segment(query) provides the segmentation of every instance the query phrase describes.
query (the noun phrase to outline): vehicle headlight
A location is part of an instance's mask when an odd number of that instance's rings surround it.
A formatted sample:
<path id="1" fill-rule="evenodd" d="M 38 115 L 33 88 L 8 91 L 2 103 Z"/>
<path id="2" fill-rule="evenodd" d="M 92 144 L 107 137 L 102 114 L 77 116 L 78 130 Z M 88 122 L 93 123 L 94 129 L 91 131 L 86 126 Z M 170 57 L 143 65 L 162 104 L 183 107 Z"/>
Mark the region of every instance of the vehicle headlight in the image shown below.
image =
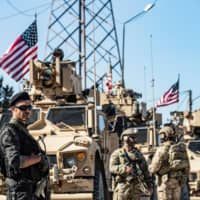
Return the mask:
<path id="1" fill-rule="evenodd" d="M 71 157 L 66 158 L 68 157 L 64 158 L 64 168 L 72 168 L 75 164 L 75 159 Z"/>
<path id="2" fill-rule="evenodd" d="M 91 172 L 91 168 L 88 166 L 87 166 L 83 168 L 83 172 L 86 174 L 92 173 Z"/>
<path id="3" fill-rule="evenodd" d="M 81 162 L 85 160 L 86 158 L 86 154 L 84 152 L 80 152 L 76 154 L 76 157 L 77 161 Z"/>

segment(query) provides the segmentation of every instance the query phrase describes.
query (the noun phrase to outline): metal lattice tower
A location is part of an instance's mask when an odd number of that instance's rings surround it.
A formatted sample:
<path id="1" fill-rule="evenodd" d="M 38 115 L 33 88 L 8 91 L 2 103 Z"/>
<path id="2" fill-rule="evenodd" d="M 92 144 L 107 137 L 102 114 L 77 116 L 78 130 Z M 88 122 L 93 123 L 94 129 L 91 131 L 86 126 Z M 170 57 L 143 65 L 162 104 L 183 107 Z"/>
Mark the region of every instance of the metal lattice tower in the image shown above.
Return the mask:
<path id="1" fill-rule="evenodd" d="M 83 89 L 94 84 L 94 74 L 96 70 L 96 82 L 102 86 L 108 70 L 108 65 L 111 65 L 113 81 L 121 80 L 122 72 L 119 45 L 118 41 L 112 4 L 111 0 L 52 0 L 52 7 L 50 16 L 45 54 L 45 60 L 51 59 L 52 51 L 56 48 L 61 48 L 65 54 L 64 58 L 76 61 L 78 74 L 83 78 Z"/>

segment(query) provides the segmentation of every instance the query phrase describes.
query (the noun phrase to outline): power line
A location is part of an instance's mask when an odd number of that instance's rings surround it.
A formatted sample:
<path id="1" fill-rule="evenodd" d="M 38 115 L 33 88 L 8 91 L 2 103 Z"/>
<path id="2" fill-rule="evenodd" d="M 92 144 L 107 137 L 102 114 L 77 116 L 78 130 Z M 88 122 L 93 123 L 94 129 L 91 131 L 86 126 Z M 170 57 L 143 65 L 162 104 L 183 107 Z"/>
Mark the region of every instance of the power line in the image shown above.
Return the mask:
<path id="1" fill-rule="evenodd" d="M 31 15 L 32 14 L 26 14 L 27 12 L 40 8 L 38 9 L 45 7 L 45 8 L 38 13 L 36 14 L 38 15 L 39 15 L 45 12 L 46 10 L 47 12 L 47 8 L 50 7 L 51 4 L 49 3 L 42 4 L 38 6 L 33 7 L 25 10 L 20 10 L 16 7 L 8 0 L 6 0 L 9 5 L 14 9 L 16 9 L 14 10 L 18 12 L 4 17 L 0 17 L 0 20 L 6 20 L 10 18 L 14 17 L 18 15 L 25 15 L 27 18 L 27 16 L 29 17 L 33 17 L 35 14 L 35 13 Z"/>
<path id="2" fill-rule="evenodd" d="M 33 16 L 29 14 L 27 14 L 23 11 L 19 9 L 13 4 L 9 1 L 11 0 L 6 0 L 6 1 L 10 6 L 11 7 L 15 10 L 20 14 L 27 16 Z"/>

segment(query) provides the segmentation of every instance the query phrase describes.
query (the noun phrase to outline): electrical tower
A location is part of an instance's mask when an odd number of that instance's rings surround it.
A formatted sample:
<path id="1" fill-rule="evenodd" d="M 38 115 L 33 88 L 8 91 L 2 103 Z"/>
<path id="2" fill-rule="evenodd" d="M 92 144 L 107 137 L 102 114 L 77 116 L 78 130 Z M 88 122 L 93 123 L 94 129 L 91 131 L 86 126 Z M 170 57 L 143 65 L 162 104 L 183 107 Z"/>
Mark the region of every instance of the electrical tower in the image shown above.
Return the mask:
<path id="1" fill-rule="evenodd" d="M 61 48 L 64 52 L 64 58 L 75 61 L 77 64 L 77 72 L 82 77 L 83 89 L 87 88 L 94 84 L 94 80 L 96 79 L 96 83 L 103 88 L 104 82 L 108 69 L 108 65 L 111 65 L 113 81 L 121 80 L 122 72 L 119 46 L 112 4 L 111 0 L 52 0 L 52 5 L 49 22 L 45 54 L 45 60 L 51 60 L 52 52 L 55 48 Z"/>

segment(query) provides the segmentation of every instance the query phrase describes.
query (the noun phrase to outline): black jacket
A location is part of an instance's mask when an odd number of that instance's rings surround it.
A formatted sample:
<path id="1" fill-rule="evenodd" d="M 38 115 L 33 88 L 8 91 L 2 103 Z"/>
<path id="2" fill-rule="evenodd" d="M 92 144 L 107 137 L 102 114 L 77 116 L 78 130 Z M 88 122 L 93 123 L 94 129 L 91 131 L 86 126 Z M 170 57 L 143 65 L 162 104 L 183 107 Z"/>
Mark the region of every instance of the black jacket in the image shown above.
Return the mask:
<path id="1" fill-rule="evenodd" d="M 40 164 L 36 164 L 26 168 L 20 168 L 20 156 L 30 156 L 33 154 L 39 154 L 41 151 L 40 147 L 36 140 L 28 133 L 28 131 L 24 125 L 14 120 L 10 120 L 12 121 L 4 127 L 0 135 L 0 147 L 4 158 L 6 170 L 6 177 L 11 178 L 17 181 L 20 180 L 27 180 L 27 179 L 35 182 L 41 179 Z"/>

